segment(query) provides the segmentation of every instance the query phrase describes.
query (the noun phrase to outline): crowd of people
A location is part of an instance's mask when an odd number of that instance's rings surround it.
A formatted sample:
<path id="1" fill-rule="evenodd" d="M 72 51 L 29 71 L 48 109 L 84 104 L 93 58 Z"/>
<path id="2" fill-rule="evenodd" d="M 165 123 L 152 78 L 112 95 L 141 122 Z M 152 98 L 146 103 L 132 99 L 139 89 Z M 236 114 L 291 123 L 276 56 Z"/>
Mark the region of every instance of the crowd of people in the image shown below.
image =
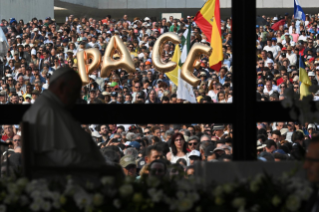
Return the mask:
<path id="1" fill-rule="evenodd" d="M 206 38 L 191 17 L 176 19 L 171 16 L 168 20 L 164 18 L 154 22 L 148 17 L 141 19 L 137 17 L 130 21 L 125 14 L 121 20 L 113 20 L 110 15 L 101 20 L 83 18 L 79 19 L 70 15 L 64 24 L 59 25 L 49 17 L 44 20 L 33 19 L 26 24 L 22 19 L 18 22 L 13 18 L 8 21 L 3 19 L 0 24 L 9 44 L 9 49 L 6 56 L 0 58 L 0 71 L 1 77 L 0 104 L 33 104 L 41 93 L 49 87 L 51 75 L 61 67 L 69 67 L 78 72 L 76 55 L 80 51 L 91 48 L 97 48 L 103 55 L 112 35 L 118 35 L 127 47 L 135 64 L 136 72 L 132 74 L 123 69 L 115 70 L 106 78 L 100 78 L 100 68 L 89 74 L 90 83 L 82 87 L 81 94 L 77 102 L 81 104 L 125 104 L 140 103 L 151 104 L 158 103 L 162 104 L 189 103 L 176 95 L 177 86 L 164 74 L 156 71 L 152 63 L 152 50 L 155 42 L 160 35 L 166 32 L 174 32 L 181 36 L 190 23 L 192 28 L 191 43 L 200 42 L 209 46 Z M 90 134 L 109 163 L 116 163 L 122 166 L 125 174 L 134 176 L 149 172 L 149 166 L 154 160 L 167 166 L 173 165 L 189 175 L 194 172 L 194 161 L 232 161 L 232 129 L 231 125 L 207 124 L 181 125 L 119 125 L 107 124 L 105 125 L 82 125 L 82 128 Z M 319 51 L 317 35 L 319 29 L 317 25 L 318 16 L 306 16 L 306 22 L 290 19 L 288 13 L 283 17 L 263 17 L 265 24 L 256 26 L 257 66 L 257 99 L 261 101 L 278 101 L 284 99 L 284 89 L 293 89 L 298 94 L 300 89 L 299 72 L 299 59 L 303 56 L 306 66 L 306 70 L 313 85 L 317 85 L 319 80 Z M 291 122 L 265 123 L 257 123 L 257 152 L 259 160 L 268 161 L 298 160 L 303 158 L 311 136 L 317 133 L 315 124 L 303 124 Z M 194 68 L 194 73 L 201 81 L 200 86 L 192 88 L 198 103 L 232 103 L 232 49 L 231 18 L 221 23 L 223 46 L 223 64 L 220 70 L 211 70 L 208 58 L 202 55 L 200 68 Z M 18 125 L 2 125 L 2 141 L 9 144 L 9 150 L 0 147 L 3 154 L 1 162 L 6 161 L 5 152 L 15 155 L 21 154 L 21 132 Z M 168 62 L 174 54 L 175 45 L 169 42 L 164 45 L 161 61 Z M 284 18 L 286 22 L 275 31 L 270 28 Z M 121 56 L 117 53 L 112 56 L 115 60 Z M 318 93 L 313 93 L 315 101 Z"/>
<path id="2" fill-rule="evenodd" d="M 319 31 L 319 20 L 317 14 L 313 15 L 306 14 L 306 21 L 295 20 L 294 16 L 290 16 L 287 12 L 284 16 L 274 17 L 261 16 L 262 25 L 256 25 L 256 43 L 257 51 L 256 55 L 257 89 L 257 100 L 262 101 L 280 101 L 285 99 L 285 89 L 292 89 L 296 94 L 300 94 L 299 63 L 301 56 L 305 63 L 305 69 L 312 84 L 313 85 L 318 85 L 319 79 L 319 39 L 318 35 Z M 314 101 L 318 101 L 319 92 L 312 93 Z"/>
<path id="3" fill-rule="evenodd" d="M 257 152 L 259 160 L 268 161 L 275 161 L 300 160 L 304 160 L 306 155 L 307 150 L 311 140 L 314 137 L 318 137 L 319 133 L 319 125 L 315 123 L 307 123 L 303 124 L 298 122 L 275 122 L 271 124 L 266 122 L 257 123 Z"/>
<path id="4" fill-rule="evenodd" d="M 179 174 L 194 175 L 194 164 L 196 161 L 219 162 L 227 162 L 232 161 L 233 147 L 233 130 L 231 125 L 215 124 L 199 124 L 181 125 L 173 124 L 169 125 L 163 124 L 132 125 L 122 124 L 111 124 L 99 125 L 94 124 L 90 125 L 82 125 L 82 129 L 89 133 L 96 144 L 99 148 L 107 163 L 111 165 L 121 165 L 125 174 L 137 177 L 142 175 L 148 173 L 150 164 L 154 161 L 162 161 L 165 165 L 165 170 L 179 170 Z M 273 123 L 263 122 L 257 124 L 257 153 L 259 161 L 281 161 L 302 160 L 305 158 L 306 150 L 312 137 L 318 135 L 318 125 L 310 123 L 303 124 L 296 122 L 275 122 Z M 21 152 L 21 131 L 18 125 L 3 125 L 3 132 L 1 140 L 9 145 L 8 151 L 14 167 L 21 166 L 21 160 L 19 156 Z M 1 146 L 2 154 L 1 163 L 6 162 L 6 148 Z"/>
<path id="5" fill-rule="evenodd" d="M 34 17 L 30 22 L 18 21 L 13 18 L 9 20 L 2 20 L 0 24 L 9 44 L 9 49 L 6 55 L 0 59 L 0 72 L 2 76 L 0 98 L 1 104 L 32 104 L 43 90 L 47 89 L 50 82 L 50 77 L 54 71 L 61 67 L 68 66 L 78 72 L 77 53 L 90 48 L 97 48 L 103 56 L 111 37 L 117 34 L 128 49 L 135 65 L 136 73 L 128 73 L 123 69 L 113 70 L 109 77 L 100 78 L 100 68 L 89 75 L 90 83 L 82 88 L 81 97 L 78 102 L 82 104 L 121 104 L 142 103 L 149 104 L 160 103 L 164 104 L 185 103 L 190 103 L 177 97 L 177 86 L 164 74 L 157 71 L 152 62 L 152 52 L 155 41 L 164 33 L 169 32 L 177 33 L 180 37 L 190 24 L 192 28 L 191 37 L 191 45 L 198 42 L 208 45 L 207 39 L 193 20 L 193 16 L 177 19 L 172 16 L 168 19 L 164 18 L 158 21 L 154 21 L 147 17 L 130 19 L 125 14 L 122 19 L 116 20 L 109 15 L 105 19 L 98 20 L 91 18 L 77 18 L 70 14 L 65 24 L 57 24 L 55 20 L 48 17 L 44 20 L 39 20 Z M 201 56 L 201 66 L 194 69 L 194 73 L 201 81 L 199 85 L 192 89 L 198 103 L 232 103 L 232 48 L 231 23 L 228 19 L 221 24 L 222 32 L 224 58 L 221 70 L 211 70 L 207 56 Z M 163 62 L 171 61 L 176 46 L 170 42 L 166 42 L 161 57 Z M 116 61 L 121 56 L 116 51 L 113 57 Z"/>
<path id="6" fill-rule="evenodd" d="M 194 175 L 194 163 L 197 161 L 223 161 L 227 162 L 232 160 L 232 140 L 233 134 L 231 125 L 213 124 L 168 125 L 164 124 L 152 125 L 154 124 L 140 125 L 113 124 L 97 125 L 94 124 L 90 125 L 82 125 L 82 129 L 89 133 L 96 144 L 99 148 L 106 161 L 109 165 L 121 165 L 125 174 L 137 177 L 149 172 L 149 165 L 154 161 L 165 161 L 165 167 L 170 167 L 174 170 L 180 170 L 175 174 L 188 175 Z M 21 150 L 21 130 L 18 125 L 2 125 L 3 131 L 1 140 L 9 145 L 7 151 L 6 147 L 2 147 L 2 157 L 1 164 L 6 163 L 7 159 L 6 157 L 9 151 L 10 166 L 16 168 L 22 165 L 20 156 Z"/>

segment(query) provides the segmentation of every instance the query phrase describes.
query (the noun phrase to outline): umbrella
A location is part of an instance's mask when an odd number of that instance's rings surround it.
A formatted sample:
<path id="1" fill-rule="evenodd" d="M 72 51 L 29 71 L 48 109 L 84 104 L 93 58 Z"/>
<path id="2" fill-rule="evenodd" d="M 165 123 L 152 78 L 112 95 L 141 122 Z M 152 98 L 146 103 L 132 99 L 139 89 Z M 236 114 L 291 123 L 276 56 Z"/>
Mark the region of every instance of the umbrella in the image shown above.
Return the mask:
<path id="1" fill-rule="evenodd" d="M 256 20 L 256 25 L 261 25 L 262 26 L 266 25 L 267 21 L 263 18 L 261 17 L 257 17 Z"/>
<path id="2" fill-rule="evenodd" d="M 0 56 L 6 56 L 6 54 L 8 51 L 9 46 L 7 40 L 3 31 L 1 27 L 0 28 Z"/>

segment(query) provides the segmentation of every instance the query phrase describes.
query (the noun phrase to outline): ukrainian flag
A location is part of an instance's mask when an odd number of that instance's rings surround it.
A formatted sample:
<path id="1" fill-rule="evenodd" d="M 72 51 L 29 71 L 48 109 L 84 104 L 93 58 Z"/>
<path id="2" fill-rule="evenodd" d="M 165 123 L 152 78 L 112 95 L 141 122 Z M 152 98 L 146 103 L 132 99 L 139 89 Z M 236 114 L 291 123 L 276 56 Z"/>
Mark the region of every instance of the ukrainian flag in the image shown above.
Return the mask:
<path id="1" fill-rule="evenodd" d="M 311 95 L 310 91 L 309 90 L 309 86 L 313 85 L 312 84 L 305 69 L 305 65 L 303 57 L 300 56 L 299 67 L 299 81 L 301 82 L 300 89 L 300 98 L 301 100 L 304 96 Z"/>

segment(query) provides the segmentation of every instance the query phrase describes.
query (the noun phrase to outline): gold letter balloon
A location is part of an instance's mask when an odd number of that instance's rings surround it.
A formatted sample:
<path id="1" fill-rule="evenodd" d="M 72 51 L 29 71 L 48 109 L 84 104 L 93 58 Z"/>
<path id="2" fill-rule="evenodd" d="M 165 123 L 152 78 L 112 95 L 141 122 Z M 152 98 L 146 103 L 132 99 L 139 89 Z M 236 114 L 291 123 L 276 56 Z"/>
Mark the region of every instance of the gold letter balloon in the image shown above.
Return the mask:
<path id="1" fill-rule="evenodd" d="M 163 63 L 161 59 L 162 51 L 163 51 L 163 47 L 166 42 L 170 41 L 175 44 L 179 44 L 181 42 L 179 36 L 176 34 L 172 32 L 167 32 L 159 37 L 157 41 L 155 43 L 153 48 L 152 59 L 153 64 L 157 72 L 158 71 L 164 73 L 170 72 L 170 71 L 174 70 L 177 65 L 175 62 L 171 62 L 171 61 L 167 63 Z"/>
<path id="2" fill-rule="evenodd" d="M 113 70 L 117 69 L 122 68 L 129 73 L 133 73 L 136 71 L 135 68 L 133 61 L 130 54 L 128 50 L 124 44 L 119 38 L 117 35 L 116 35 L 111 38 L 111 39 L 106 49 L 102 64 L 101 71 L 101 77 L 108 77 Z M 121 57 L 119 60 L 114 60 L 113 57 L 116 49 Z"/>
<path id="3" fill-rule="evenodd" d="M 78 52 L 77 54 L 78 64 L 79 74 L 82 81 L 82 84 L 85 85 L 89 83 L 89 80 L 88 75 L 92 73 L 95 70 L 99 68 L 101 60 L 101 54 L 98 49 L 94 48 L 90 48 L 92 49 L 88 49 Z M 88 59 L 92 59 L 92 61 L 89 65 L 87 62 Z"/>
<path id="4" fill-rule="evenodd" d="M 112 71 L 121 68 L 130 73 L 135 73 L 135 66 L 130 54 L 130 53 L 124 44 L 116 34 L 111 39 L 106 49 L 103 59 L 101 67 L 101 77 L 108 77 Z M 184 80 L 194 87 L 198 85 L 200 81 L 197 77 L 193 75 L 194 68 L 198 68 L 200 64 L 199 58 L 203 54 L 210 55 L 212 51 L 212 48 L 208 46 L 199 43 L 195 43 L 192 47 L 185 62 L 182 67 L 181 74 L 182 79 Z M 167 73 L 175 69 L 177 65 L 176 63 L 171 61 L 167 63 L 162 62 L 161 57 L 163 50 L 163 46 L 169 41 L 177 45 L 181 42 L 179 36 L 171 32 L 167 32 L 159 37 L 159 38 L 155 43 L 153 48 L 152 61 L 156 71 L 163 73 Z M 83 85 L 85 85 L 89 83 L 88 75 L 100 67 L 101 61 L 101 54 L 98 49 L 94 48 L 90 48 L 77 53 L 78 64 L 79 74 L 81 78 Z M 114 61 L 113 55 L 115 54 L 115 50 L 120 55 L 120 59 Z M 87 59 L 92 59 L 92 62 L 89 64 Z"/>
<path id="5" fill-rule="evenodd" d="M 209 56 L 212 52 L 212 48 L 209 46 L 204 45 L 199 43 L 195 43 L 190 50 L 187 58 L 181 69 L 181 78 L 194 87 L 199 85 L 200 81 L 193 73 L 194 72 L 194 68 L 199 68 L 200 64 L 200 62 L 199 60 L 201 55 L 204 54 L 208 55 Z"/>

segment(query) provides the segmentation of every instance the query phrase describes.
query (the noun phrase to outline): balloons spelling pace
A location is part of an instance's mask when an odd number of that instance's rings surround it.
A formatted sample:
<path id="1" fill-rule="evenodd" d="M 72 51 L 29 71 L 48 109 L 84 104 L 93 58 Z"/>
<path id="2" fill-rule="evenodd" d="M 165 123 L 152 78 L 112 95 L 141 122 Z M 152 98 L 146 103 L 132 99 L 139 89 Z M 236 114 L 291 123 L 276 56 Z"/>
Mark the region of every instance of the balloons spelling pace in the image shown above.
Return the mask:
<path id="1" fill-rule="evenodd" d="M 77 53 L 78 64 L 79 74 L 81 78 L 84 85 L 88 84 L 89 80 L 88 75 L 101 66 L 101 77 L 108 77 L 112 70 L 119 69 L 121 68 L 130 73 L 135 73 L 135 68 L 134 63 L 131 57 L 130 53 L 124 44 L 116 34 L 111 39 L 107 47 L 101 65 L 101 53 L 96 48 L 87 49 Z M 209 56 L 212 52 L 212 48 L 208 46 L 202 44 L 196 43 L 192 47 L 185 62 L 182 67 L 181 74 L 181 78 L 193 86 L 197 86 L 200 82 L 198 78 L 193 75 L 193 70 L 200 65 L 199 58 L 200 60 L 200 55 L 205 54 Z M 179 36 L 171 32 L 161 35 L 154 45 L 152 57 L 153 64 L 156 70 L 163 73 L 167 73 L 175 69 L 177 65 L 176 63 L 171 61 L 167 63 L 162 62 L 161 55 L 163 50 L 163 46 L 166 42 L 170 41 L 176 45 L 181 43 Z M 120 59 L 116 60 L 113 59 L 113 55 L 117 52 L 120 56 Z M 92 58 L 92 62 L 89 65 L 88 60 Z"/>

